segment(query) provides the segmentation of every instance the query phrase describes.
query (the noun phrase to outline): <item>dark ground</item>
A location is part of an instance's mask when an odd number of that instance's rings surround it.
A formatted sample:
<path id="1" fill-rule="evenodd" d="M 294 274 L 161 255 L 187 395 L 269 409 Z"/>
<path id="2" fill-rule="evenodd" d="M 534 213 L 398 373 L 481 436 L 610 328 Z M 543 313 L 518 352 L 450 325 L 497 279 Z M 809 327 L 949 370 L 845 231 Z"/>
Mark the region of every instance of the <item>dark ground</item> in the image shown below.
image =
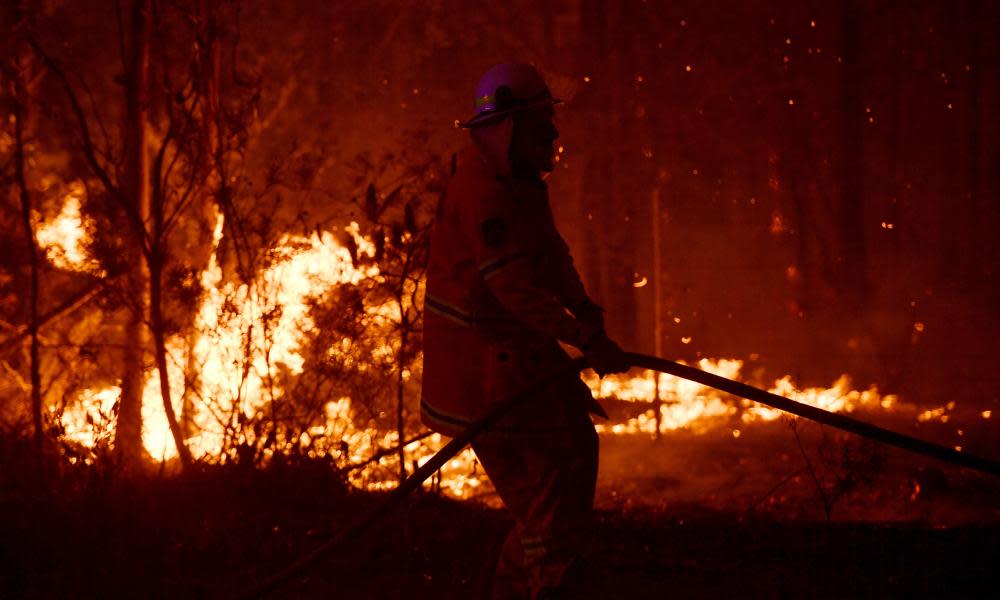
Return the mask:
<path id="1" fill-rule="evenodd" d="M 350 492 L 319 468 L 303 466 L 265 473 L 227 468 L 171 479 L 149 478 L 127 487 L 92 469 L 62 474 L 56 493 L 30 489 L 27 478 L 0 477 L 0 598 L 227 598 L 319 544 L 330 533 L 382 498 L 374 494 Z M 789 519 L 776 512 L 719 511 L 701 504 L 679 503 L 652 509 L 655 503 L 638 508 L 614 507 L 600 511 L 596 547 L 575 598 L 746 597 L 784 598 L 845 597 L 996 597 L 999 589 L 1000 525 L 995 521 L 942 527 L 919 521 L 867 523 Z M 456 502 L 422 494 L 413 498 L 367 532 L 357 544 L 334 551 L 329 558 L 269 596 L 295 598 L 476 598 L 486 564 L 510 523 L 502 512 L 470 502 Z"/>

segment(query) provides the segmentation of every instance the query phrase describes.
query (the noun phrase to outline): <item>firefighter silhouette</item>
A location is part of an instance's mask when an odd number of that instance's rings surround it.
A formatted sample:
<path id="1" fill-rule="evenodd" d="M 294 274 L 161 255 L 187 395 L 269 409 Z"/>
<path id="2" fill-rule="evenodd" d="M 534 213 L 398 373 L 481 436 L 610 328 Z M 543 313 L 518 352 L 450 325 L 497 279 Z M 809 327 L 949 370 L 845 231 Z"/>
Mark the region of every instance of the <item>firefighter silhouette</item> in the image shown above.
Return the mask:
<path id="1" fill-rule="evenodd" d="M 487 71 L 476 87 L 474 116 L 460 125 L 470 131 L 470 141 L 461 152 L 432 234 L 425 303 L 424 361 L 421 415 L 425 425 L 446 435 L 456 435 L 498 403 L 524 390 L 528 384 L 567 370 L 571 359 L 558 342 L 580 348 L 600 375 L 627 370 L 625 354 L 605 333 L 602 309 L 587 296 L 566 244 L 554 225 L 543 174 L 552 171 L 557 130 L 553 123 L 555 100 L 537 69 L 527 64 L 500 64 Z M 559 594 L 588 537 L 598 465 L 598 439 L 588 413 L 594 402 L 587 386 L 574 373 L 551 379 L 471 445 L 516 524 L 500 551 L 492 583 L 492 598 L 540 598 Z"/>

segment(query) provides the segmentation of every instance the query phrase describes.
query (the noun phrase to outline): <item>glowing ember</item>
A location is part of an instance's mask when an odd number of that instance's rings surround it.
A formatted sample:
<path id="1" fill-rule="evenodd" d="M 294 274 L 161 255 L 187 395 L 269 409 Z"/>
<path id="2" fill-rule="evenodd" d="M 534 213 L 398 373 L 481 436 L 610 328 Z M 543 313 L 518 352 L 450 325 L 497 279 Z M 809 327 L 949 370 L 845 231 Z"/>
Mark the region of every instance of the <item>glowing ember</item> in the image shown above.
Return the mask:
<path id="1" fill-rule="evenodd" d="M 955 409 L 955 402 L 952 401 L 941 407 L 924 411 L 917 416 L 917 420 L 921 422 L 925 422 L 933 420 L 937 420 L 942 423 L 946 423 L 950 420 L 950 416 L 946 413 Z"/>

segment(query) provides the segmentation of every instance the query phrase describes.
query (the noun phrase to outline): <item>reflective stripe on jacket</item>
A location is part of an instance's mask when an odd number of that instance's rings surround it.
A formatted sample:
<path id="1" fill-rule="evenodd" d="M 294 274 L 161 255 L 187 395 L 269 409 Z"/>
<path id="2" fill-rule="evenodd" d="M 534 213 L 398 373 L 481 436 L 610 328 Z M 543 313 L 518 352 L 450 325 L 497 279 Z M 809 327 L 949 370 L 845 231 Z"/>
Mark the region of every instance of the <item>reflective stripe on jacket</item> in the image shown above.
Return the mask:
<path id="1" fill-rule="evenodd" d="M 588 300 L 566 244 L 556 229 L 549 206 L 547 186 L 542 180 L 523 180 L 496 173 L 474 142 L 463 150 L 439 211 L 432 235 L 425 304 L 423 383 L 421 409 L 423 422 L 434 430 L 453 436 L 486 413 L 492 405 L 520 391 L 527 383 L 565 367 L 570 359 L 557 341 L 580 347 L 591 332 L 565 309 Z M 579 394 L 590 393 L 576 375 L 555 381 L 498 425 L 497 429 L 529 432 L 561 427 L 573 399 L 579 411 Z"/>

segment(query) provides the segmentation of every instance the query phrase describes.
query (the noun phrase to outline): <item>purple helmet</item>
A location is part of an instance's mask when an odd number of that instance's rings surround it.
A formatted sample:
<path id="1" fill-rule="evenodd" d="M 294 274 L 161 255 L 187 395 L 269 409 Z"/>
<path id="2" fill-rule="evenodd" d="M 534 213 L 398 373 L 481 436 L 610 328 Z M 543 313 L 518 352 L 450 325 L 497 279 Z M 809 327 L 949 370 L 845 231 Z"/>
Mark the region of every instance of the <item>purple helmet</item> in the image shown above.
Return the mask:
<path id="1" fill-rule="evenodd" d="M 460 127 L 471 128 L 495 122 L 504 117 L 541 104 L 558 104 L 563 100 L 553 98 L 543 78 L 533 66 L 523 63 L 503 63 L 490 68 L 480 79 L 476 87 L 475 108 L 474 116 L 467 121 L 458 123 Z"/>

